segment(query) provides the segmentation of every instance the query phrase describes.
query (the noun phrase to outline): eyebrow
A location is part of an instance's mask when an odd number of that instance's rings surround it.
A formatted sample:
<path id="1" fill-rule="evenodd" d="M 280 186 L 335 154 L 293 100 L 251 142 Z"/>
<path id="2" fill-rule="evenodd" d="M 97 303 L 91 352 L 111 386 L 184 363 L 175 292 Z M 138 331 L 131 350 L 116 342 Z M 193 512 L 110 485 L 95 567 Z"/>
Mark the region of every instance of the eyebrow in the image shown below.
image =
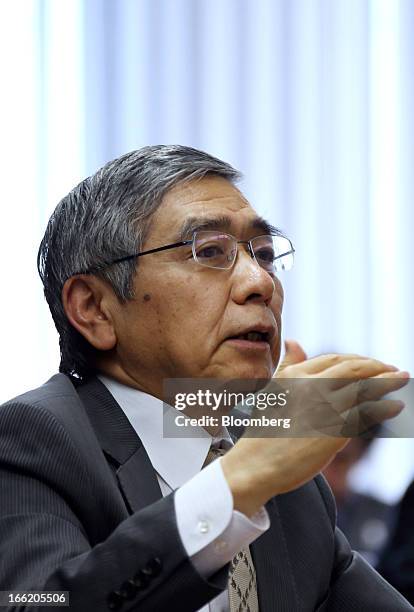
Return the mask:
<path id="1" fill-rule="evenodd" d="M 195 231 L 210 230 L 219 230 L 230 231 L 232 224 L 230 217 L 224 216 L 211 218 L 205 217 L 190 217 L 184 222 L 178 235 L 177 240 L 185 241 L 191 237 Z M 256 216 L 249 224 L 249 229 L 258 230 L 262 233 L 268 235 L 284 236 L 284 233 L 278 228 L 274 226 L 260 216 Z"/>

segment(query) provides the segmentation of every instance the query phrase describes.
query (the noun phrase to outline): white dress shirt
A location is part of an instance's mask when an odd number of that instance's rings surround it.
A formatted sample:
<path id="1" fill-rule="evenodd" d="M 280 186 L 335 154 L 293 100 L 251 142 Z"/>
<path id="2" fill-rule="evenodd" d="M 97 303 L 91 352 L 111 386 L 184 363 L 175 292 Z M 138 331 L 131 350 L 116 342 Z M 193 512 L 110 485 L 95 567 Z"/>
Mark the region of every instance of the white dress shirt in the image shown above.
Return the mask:
<path id="1" fill-rule="evenodd" d="M 192 436 L 183 438 L 182 428 L 175 426 L 175 417 L 179 412 L 171 406 L 166 407 L 161 400 L 143 392 L 124 385 L 108 377 L 99 375 L 100 379 L 120 406 L 139 437 L 156 472 L 162 495 L 166 496 L 176 489 L 174 500 L 178 531 L 187 554 L 199 574 L 205 578 L 209 577 L 230 561 L 241 548 L 247 546 L 269 528 L 270 520 L 264 507 L 250 519 L 233 508 L 233 497 L 222 470 L 220 459 L 215 460 L 201 471 L 211 445 L 230 447 L 233 443 L 226 428 L 222 428 L 221 434 L 214 438 L 201 427 L 192 428 Z M 227 590 L 206 605 L 198 612 L 229 612 Z M 164 424 L 167 419 L 169 435 L 174 425 L 177 431 L 176 437 L 164 437 Z"/>

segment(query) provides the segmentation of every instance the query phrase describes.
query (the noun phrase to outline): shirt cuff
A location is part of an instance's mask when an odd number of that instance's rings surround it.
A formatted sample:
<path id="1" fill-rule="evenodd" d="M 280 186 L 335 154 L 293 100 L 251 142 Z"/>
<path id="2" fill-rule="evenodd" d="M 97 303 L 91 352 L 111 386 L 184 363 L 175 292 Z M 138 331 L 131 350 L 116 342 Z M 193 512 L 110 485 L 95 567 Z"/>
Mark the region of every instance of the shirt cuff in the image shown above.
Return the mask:
<path id="1" fill-rule="evenodd" d="M 263 506 L 254 516 L 250 518 L 238 511 L 233 509 L 233 497 L 221 467 L 221 459 L 216 459 L 195 476 L 176 491 L 174 501 L 178 531 L 185 549 L 195 568 L 202 577 L 207 578 L 229 562 L 240 549 L 247 546 L 256 539 L 270 527 L 270 520 L 266 510 Z"/>

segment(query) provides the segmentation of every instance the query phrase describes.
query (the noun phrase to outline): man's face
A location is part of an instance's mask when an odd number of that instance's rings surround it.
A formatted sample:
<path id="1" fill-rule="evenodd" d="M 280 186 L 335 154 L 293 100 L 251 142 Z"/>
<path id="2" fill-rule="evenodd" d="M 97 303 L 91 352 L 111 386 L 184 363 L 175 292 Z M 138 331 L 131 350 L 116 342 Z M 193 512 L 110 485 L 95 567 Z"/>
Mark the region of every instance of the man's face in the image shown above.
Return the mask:
<path id="1" fill-rule="evenodd" d="M 279 280 L 265 271 L 251 258 L 246 245 L 238 245 L 238 255 L 233 267 L 229 270 L 208 268 L 194 261 L 190 245 L 140 257 L 134 284 L 135 299 L 118 307 L 115 313 L 115 323 L 117 342 L 115 358 L 125 374 L 141 388 L 158 395 L 164 378 L 189 377 L 246 378 L 270 378 L 279 360 L 283 291 Z M 190 218 L 200 222 L 228 218 L 229 225 L 217 228 L 241 240 L 247 240 L 264 233 L 252 225 L 257 215 L 238 189 L 223 178 L 212 176 L 173 188 L 164 198 L 153 218 L 151 228 L 143 250 L 148 250 L 179 241 L 184 223 Z M 256 330 L 267 333 L 268 341 L 250 341 L 245 339 L 245 333 Z M 191 238 L 191 233 L 184 238 Z"/>

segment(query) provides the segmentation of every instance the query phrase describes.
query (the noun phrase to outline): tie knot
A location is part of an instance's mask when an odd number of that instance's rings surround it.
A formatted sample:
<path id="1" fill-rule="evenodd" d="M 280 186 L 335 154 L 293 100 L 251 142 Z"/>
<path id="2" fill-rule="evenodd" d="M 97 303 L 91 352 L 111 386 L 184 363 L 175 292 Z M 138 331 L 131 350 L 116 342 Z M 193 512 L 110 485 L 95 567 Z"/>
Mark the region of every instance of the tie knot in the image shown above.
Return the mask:
<path id="1" fill-rule="evenodd" d="M 216 459 L 224 455 L 226 451 L 226 449 L 219 447 L 211 446 L 209 450 L 203 466 L 204 467 L 206 466 Z"/>

